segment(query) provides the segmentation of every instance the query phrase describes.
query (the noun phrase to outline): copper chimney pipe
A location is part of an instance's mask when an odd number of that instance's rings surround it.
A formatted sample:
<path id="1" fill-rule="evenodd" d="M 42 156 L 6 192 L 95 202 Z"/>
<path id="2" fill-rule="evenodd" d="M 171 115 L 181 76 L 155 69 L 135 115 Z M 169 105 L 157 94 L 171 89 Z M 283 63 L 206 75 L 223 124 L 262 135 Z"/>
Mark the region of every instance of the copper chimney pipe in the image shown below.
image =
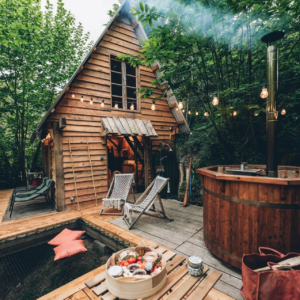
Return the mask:
<path id="1" fill-rule="evenodd" d="M 284 32 L 279 31 L 275 31 L 266 35 L 261 40 L 267 44 L 267 80 L 268 94 L 266 106 L 266 119 L 267 141 L 267 152 L 266 175 L 270 177 L 277 177 L 277 169 L 278 165 L 277 154 L 277 125 L 278 115 L 277 106 L 278 84 L 278 52 L 277 45 L 271 45 L 271 43 L 276 41 L 280 39 L 284 36 Z"/>

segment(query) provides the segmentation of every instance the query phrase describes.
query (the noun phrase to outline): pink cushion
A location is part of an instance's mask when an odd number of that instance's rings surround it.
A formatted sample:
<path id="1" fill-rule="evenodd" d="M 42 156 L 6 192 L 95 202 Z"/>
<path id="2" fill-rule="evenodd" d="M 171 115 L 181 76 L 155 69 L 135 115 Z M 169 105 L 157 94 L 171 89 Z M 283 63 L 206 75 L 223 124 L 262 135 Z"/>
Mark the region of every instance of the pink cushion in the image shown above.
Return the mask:
<path id="1" fill-rule="evenodd" d="M 74 255 L 85 252 L 87 250 L 84 245 L 82 240 L 77 240 L 73 241 L 67 242 L 55 248 L 54 247 L 55 255 L 54 261 L 64 258 L 73 256 Z"/>
<path id="2" fill-rule="evenodd" d="M 57 246 L 67 242 L 73 241 L 78 239 L 81 235 L 85 233 L 85 231 L 74 231 L 67 229 L 65 229 L 55 237 L 50 241 L 49 240 L 48 244 Z"/>

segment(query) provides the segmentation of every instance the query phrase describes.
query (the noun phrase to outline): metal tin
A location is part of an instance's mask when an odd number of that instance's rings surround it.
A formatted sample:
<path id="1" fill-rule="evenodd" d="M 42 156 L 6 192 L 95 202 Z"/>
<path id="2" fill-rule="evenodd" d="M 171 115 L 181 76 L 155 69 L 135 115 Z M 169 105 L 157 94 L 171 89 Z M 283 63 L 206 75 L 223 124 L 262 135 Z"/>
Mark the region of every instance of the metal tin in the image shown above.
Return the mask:
<path id="1" fill-rule="evenodd" d="M 201 275 L 203 272 L 203 267 L 197 268 L 192 268 L 189 264 L 188 266 L 188 273 L 193 276 L 201 276 Z"/>
<path id="2" fill-rule="evenodd" d="M 198 269 L 202 267 L 203 269 L 203 262 L 201 258 L 197 256 L 191 256 L 190 258 L 189 256 L 188 263 L 188 264 L 191 268 Z"/>

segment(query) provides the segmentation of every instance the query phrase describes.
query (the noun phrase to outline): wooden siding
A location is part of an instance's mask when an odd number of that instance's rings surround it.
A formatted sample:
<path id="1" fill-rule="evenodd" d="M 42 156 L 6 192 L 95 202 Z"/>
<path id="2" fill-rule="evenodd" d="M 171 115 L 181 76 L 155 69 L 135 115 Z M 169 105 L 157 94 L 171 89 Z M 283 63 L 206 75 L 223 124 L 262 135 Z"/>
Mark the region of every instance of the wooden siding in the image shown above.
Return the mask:
<path id="1" fill-rule="evenodd" d="M 138 71 L 140 75 L 138 88 L 154 88 L 154 95 L 147 99 L 143 99 L 140 105 L 141 110 L 137 112 L 118 110 L 111 108 L 110 55 L 117 55 L 123 53 L 137 53 L 141 48 L 134 31 L 131 26 L 116 20 L 108 30 L 84 67 L 74 81 L 58 106 L 48 119 L 48 122 L 57 122 L 59 118 L 67 118 L 67 125 L 63 132 L 63 161 L 65 185 L 65 204 L 67 209 L 73 209 L 76 203 L 70 201 L 71 196 L 75 197 L 75 186 L 69 147 L 69 142 L 72 147 L 85 145 L 89 142 L 90 153 L 94 171 L 97 196 L 101 200 L 106 194 L 108 189 L 107 172 L 107 150 L 100 137 L 102 117 L 118 117 L 150 120 L 159 137 L 150 137 L 152 149 L 157 149 L 162 142 L 170 143 L 170 127 L 177 128 L 177 124 L 165 98 L 156 101 L 156 111 L 151 110 L 152 99 L 163 94 L 159 88 L 153 87 L 150 83 L 156 78 L 150 67 L 140 66 Z M 78 194 L 81 208 L 95 204 L 95 196 L 91 177 L 84 177 L 91 174 L 87 150 L 82 150 L 73 157 L 73 164 L 77 176 L 82 176 L 77 183 Z M 102 100 L 106 101 L 105 106 L 101 107 Z M 93 106 L 89 103 L 93 97 Z M 55 168 L 52 176 L 55 178 Z M 83 102 L 79 101 L 83 95 Z M 150 178 L 150 169 L 147 170 Z M 74 92 L 75 98 L 71 97 Z M 100 160 L 101 155 L 104 159 Z"/>

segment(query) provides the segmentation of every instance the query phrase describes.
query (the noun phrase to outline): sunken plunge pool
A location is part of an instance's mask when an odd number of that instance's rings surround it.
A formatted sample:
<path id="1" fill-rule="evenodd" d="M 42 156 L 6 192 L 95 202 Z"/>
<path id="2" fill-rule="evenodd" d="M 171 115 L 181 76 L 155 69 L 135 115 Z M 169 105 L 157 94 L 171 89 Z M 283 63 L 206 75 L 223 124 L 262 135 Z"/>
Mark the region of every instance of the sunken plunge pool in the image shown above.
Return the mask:
<path id="1" fill-rule="evenodd" d="M 36 299 L 56 289 L 104 264 L 113 252 L 120 250 L 129 246 L 122 241 L 116 239 L 100 228 L 87 224 L 83 220 L 78 220 L 66 225 L 60 225 L 55 228 L 44 231 L 10 241 L 7 241 L 0 244 L 0 300 L 31 300 Z M 65 228 L 72 230 L 84 230 L 87 232 L 79 238 L 83 240 L 87 251 L 83 253 L 59 260 L 54 261 L 54 255 L 53 246 L 46 244 Z"/>

